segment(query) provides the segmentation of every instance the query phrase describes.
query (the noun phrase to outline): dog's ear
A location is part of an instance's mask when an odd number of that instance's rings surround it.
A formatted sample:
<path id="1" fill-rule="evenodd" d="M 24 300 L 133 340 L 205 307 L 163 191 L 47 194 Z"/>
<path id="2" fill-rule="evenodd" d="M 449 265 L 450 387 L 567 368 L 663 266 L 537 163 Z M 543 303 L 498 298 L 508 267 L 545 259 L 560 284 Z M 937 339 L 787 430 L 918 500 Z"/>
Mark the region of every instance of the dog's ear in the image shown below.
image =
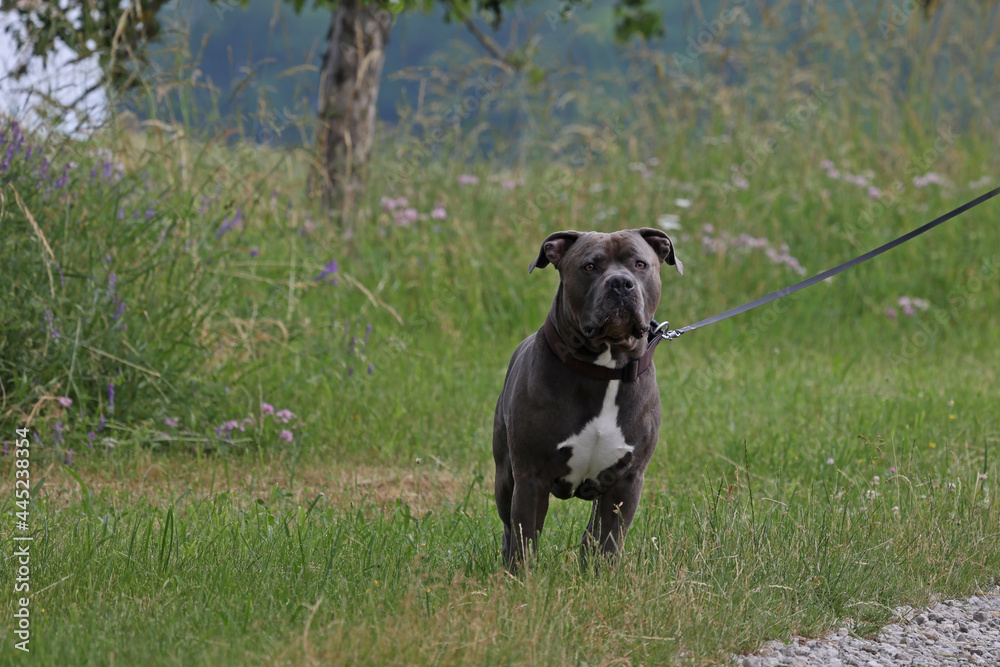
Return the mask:
<path id="1" fill-rule="evenodd" d="M 576 240 L 580 237 L 581 232 L 569 230 L 552 233 L 543 241 L 537 257 L 533 260 L 529 266 L 529 274 L 536 268 L 543 268 L 551 263 L 553 265 L 557 267 L 560 260 Z"/>
<path id="2" fill-rule="evenodd" d="M 683 264 L 676 256 L 674 246 L 671 240 L 667 234 L 659 229 L 651 228 L 641 228 L 638 231 L 643 238 L 655 251 L 661 262 L 666 262 L 667 264 L 675 266 L 679 274 L 683 275 Z"/>

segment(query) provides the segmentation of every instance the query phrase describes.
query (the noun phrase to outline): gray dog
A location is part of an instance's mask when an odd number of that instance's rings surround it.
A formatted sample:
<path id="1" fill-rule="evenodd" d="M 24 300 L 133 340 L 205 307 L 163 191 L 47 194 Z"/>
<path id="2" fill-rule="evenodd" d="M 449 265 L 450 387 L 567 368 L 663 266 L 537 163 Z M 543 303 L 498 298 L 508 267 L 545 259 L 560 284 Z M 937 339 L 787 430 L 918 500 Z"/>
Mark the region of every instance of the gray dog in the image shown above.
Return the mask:
<path id="1" fill-rule="evenodd" d="M 618 551 L 635 514 L 644 480 L 644 472 L 657 444 L 660 421 L 660 400 L 647 336 L 661 293 L 659 269 L 664 261 L 683 272 L 670 238 L 660 230 L 647 228 L 609 233 L 562 231 L 548 235 L 528 271 L 554 264 L 560 275 L 560 285 L 543 328 L 520 343 L 512 356 L 494 417 L 495 500 L 504 527 L 502 549 L 507 568 L 515 568 L 529 546 L 534 550 L 546 516 L 550 494 L 562 499 L 574 496 L 593 502 L 591 517 L 583 539 L 582 556 L 595 549 L 609 555 Z"/>

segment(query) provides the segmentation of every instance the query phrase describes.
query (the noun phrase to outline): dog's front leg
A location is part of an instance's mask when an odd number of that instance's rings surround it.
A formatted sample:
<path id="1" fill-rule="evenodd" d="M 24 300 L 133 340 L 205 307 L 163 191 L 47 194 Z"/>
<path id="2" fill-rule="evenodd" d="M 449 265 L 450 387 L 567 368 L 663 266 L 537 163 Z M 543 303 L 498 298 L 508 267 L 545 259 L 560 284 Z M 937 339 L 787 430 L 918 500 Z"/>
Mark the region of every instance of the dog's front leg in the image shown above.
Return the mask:
<path id="1" fill-rule="evenodd" d="M 644 481 L 644 475 L 633 473 L 620 480 L 593 503 L 591 517 L 582 541 L 581 550 L 581 562 L 586 565 L 588 557 L 596 552 L 606 556 L 616 555 L 620 550 L 637 509 Z"/>
<path id="2" fill-rule="evenodd" d="M 511 509 L 511 536 L 509 556 L 506 564 L 509 570 L 515 570 L 527 553 L 534 553 L 537 548 L 537 539 L 542 530 L 548 507 L 550 486 L 536 479 L 515 480 Z"/>

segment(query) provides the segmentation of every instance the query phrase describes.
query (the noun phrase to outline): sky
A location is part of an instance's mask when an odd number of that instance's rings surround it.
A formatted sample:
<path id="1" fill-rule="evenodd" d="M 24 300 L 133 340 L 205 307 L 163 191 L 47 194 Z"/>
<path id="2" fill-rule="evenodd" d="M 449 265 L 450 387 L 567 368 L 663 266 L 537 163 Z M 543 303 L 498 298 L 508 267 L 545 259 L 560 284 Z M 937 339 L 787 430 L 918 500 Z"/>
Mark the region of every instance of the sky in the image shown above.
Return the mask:
<path id="1" fill-rule="evenodd" d="M 0 113 L 14 117 L 32 126 L 38 118 L 37 111 L 45 106 L 45 94 L 64 105 L 73 102 L 99 77 L 99 68 L 95 59 L 72 65 L 67 64 L 75 57 L 70 48 L 64 47 L 51 57 L 47 67 L 43 68 L 41 58 L 32 58 L 27 74 L 19 80 L 14 80 L 11 73 L 22 60 L 22 56 L 17 52 L 12 38 L 6 31 L 8 26 L 16 25 L 16 18 L 8 14 L 0 14 Z M 106 106 L 103 92 L 99 90 L 89 94 L 80 108 L 87 109 L 99 121 L 103 118 Z M 69 132 L 78 132 L 81 128 L 80 119 L 74 115 L 69 115 L 60 128 Z"/>

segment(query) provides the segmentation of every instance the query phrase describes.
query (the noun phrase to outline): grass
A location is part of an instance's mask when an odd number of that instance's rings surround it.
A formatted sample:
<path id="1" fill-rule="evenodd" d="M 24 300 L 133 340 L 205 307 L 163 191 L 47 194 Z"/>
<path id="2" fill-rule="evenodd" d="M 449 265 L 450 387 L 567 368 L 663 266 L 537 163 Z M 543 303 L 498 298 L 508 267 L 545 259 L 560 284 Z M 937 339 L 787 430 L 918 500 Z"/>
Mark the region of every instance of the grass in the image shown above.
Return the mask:
<path id="1" fill-rule="evenodd" d="M 687 275 L 665 273 L 659 316 L 679 327 L 800 279 L 792 267 L 734 240 L 746 233 L 792 255 L 813 274 L 908 230 L 988 189 L 983 176 L 999 177 L 996 90 L 963 88 L 961 74 L 995 80 L 981 57 L 997 22 L 948 10 L 939 24 L 908 23 L 897 41 L 882 41 L 873 21 L 819 17 L 800 53 L 773 50 L 766 30 L 748 30 L 732 53 L 763 65 L 727 81 L 702 57 L 704 71 L 657 79 L 644 67 L 656 56 L 638 50 L 630 98 L 579 98 L 579 123 L 563 127 L 545 106 L 560 84 L 512 80 L 494 100 L 498 108 L 527 99 L 542 140 L 509 141 L 494 127 L 495 160 L 479 159 L 473 131 L 430 147 L 422 141 L 454 99 L 445 91 L 385 138 L 358 212 L 329 224 L 302 193 L 308 154 L 191 138 L 187 127 L 162 124 L 58 147 L 35 135 L 56 174 L 42 179 L 38 157 L 4 173 L 0 219 L 5 256 L 0 301 L 3 440 L 23 425 L 40 436 L 32 448 L 32 651 L 38 664 L 583 663 L 722 664 L 730 655 L 794 633 L 813 636 L 852 620 L 857 634 L 873 634 L 897 604 L 982 591 L 998 580 L 1000 519 L 993 493 L 1000 422 L 996 409 L 1000 236 L 993 202 L 830 282 L 660 347 L 657 360 L 664 424 L 625 557 L 615 565 L 581 573 L 575 552 L 589 509 L 581 502 L 553 503 L 537 560 L 518 578 L 502 574 L 489 452 L 492 409 L 512 349 L 541 324 L 557 284 L 555 271 L 526 272 L 545 234 L 563 228 L 615 229 L 655 224 L 664 213 L 680 216 L 674 238 Z M 0 551 L 14 552 L 13 458 L 0 456 Z M 13 592 L 0 596 L 0 664 L 13 664 Z M 844 29 L 871 50 L 805 53 Z M 402 226 L 380 200 L 406 197 L 424 218 Z M 880 206 L 864 187 L 830 176 L 823 159 L 881 189 Z M 924 298 L 930 307 L 906 315 L 899 297 Z M 961 49 L 930 41 L 936 34 L 967 35 Z M 809 109 L 818 83 L 829 84 L 828 101 Z M 949 185 L 913 183 L 929 171 L 945 176 Z M 122 175 L 102 175 L 107 160 L 109 149 Z M 70 160 L 78 164 L 61 187 L 55 181 Z M 458 185 L 462 173 L 477 174 L 479 186 Z M 283 422 L 265 404 L 294 413 Z M 440 205 L 447 219 L 426 216 Z"/>

